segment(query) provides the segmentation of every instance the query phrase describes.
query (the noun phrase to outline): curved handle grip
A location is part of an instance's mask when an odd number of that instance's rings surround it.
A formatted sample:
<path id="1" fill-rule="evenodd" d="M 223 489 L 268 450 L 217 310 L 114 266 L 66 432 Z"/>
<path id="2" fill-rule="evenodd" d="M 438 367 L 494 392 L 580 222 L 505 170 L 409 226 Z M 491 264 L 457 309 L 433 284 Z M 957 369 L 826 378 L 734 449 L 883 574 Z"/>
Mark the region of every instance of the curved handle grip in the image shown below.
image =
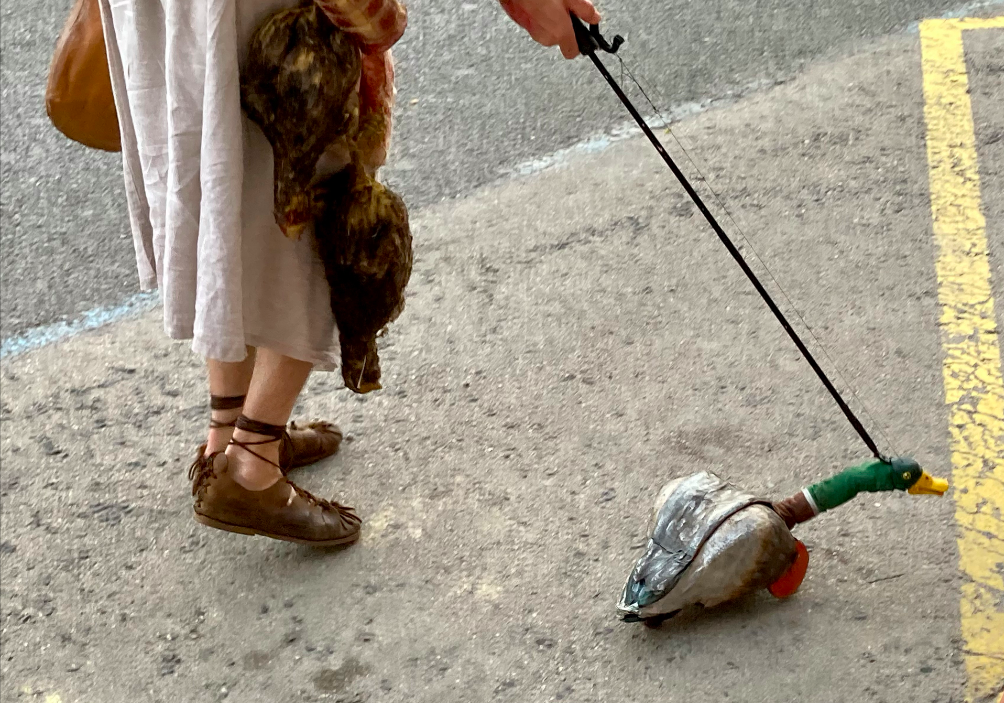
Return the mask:
<path id="1" fill-rule="evenodd" d="M 599 25 L 591 25 L 587 28 L 586 24 L 573 13 L 569 13 L 575 33 L 579 51 L 584 55 L 593 55 L 598 49 L 608 53 L 616 53 L 624 41 L 623 37 L 616 35 L 612 42 L 608 42 L 601 34 L 599 30 Z"/>

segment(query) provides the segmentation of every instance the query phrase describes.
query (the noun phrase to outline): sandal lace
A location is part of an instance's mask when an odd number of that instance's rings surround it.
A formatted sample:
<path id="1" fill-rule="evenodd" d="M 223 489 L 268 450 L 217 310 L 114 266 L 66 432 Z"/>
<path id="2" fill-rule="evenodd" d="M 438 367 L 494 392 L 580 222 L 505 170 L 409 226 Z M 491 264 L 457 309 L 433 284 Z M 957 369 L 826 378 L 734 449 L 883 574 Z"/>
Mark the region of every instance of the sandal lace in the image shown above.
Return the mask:
<path id="1" fill-rule="evenodd" d="M 215 455 L 205 456 L 206 445 L 204 444 L 198 448 L 196 457 L 189 469 L 188 474 L 189 481 L 192 482 L 192 496 L 197 495 L 200 490 L 204 487 L 211 478 L 215 477 L 215 472 L 213 466 L 214 462 L 213 459 Z"/>
<path id="2" fill-rule="evenodd" d="M 324 509 L 336 511 L 342 515 L 354 518 L 358 517 L 353 508 L 341 504 L 333 500 L 323 499 L 315 495 L 291 482 L 288 482 L 298 496 L 312 504 L 316 505 Z"/>
<path id="3" fill-rule="evenodd" d="M 285 426 L 274 425 L 250 419 L 241 413 L 234 422 L 234 427 L 243 431 L 268 437 L 268 439 L 253 441 L 242 441 L 231 438 L 230 443 L 245 450 L 260 459 L 278 468 L 285 474 L 282 468 L 279 464 L 268 459 L 257 452 L 251 447 L 269 444 L 277 441 L 285 443 L 289 441 L 288 433 Z"/>

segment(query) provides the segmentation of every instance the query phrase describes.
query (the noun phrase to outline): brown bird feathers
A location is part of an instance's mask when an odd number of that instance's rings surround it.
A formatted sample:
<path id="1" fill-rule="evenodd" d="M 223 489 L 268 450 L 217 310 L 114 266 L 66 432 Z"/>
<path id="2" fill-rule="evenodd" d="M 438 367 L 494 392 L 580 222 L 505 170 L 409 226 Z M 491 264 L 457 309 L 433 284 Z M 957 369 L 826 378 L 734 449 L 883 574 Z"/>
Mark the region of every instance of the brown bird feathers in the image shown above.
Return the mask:
<path id="1" fill-rule="evenodd" d="M 406 207 L 398 195 L 375 180 L 365 169 L 356 146 L 361 136 L 359 116 L 360 53 L 356 44 L 311 4 L 280 11 L 265 20 L 253 36 L 241 84 L 242 105 L 249 118 L 261 128 L 273 148 L 275 167 L 275 218 L 285 234 L 296 239 L 311 223 L 331 291 L 331 307 L 339 329 L 343 378 L 347 387 L 360 394 L 381 388 L 376 334 L 400 314 L 412 266 L 412 243 Z"/>

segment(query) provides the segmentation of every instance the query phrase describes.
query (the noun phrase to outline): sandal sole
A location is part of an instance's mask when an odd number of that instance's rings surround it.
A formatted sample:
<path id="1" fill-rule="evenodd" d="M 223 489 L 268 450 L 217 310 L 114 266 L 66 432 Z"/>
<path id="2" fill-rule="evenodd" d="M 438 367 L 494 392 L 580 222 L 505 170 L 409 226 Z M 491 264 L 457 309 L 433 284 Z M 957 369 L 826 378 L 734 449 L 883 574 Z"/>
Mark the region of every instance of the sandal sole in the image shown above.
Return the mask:
<path id="1" fill-rule="evenodd" d="M 194 516 L 196 521 L 203 525 L 228 532 L 251 536 L 261 536 L 273 539 L 311 546 L 337 546 L 349 544 L 357 541 L 360 536 L 360 532 L 344 537 L 331 540 L 309 540 L 272 533 L 252 528 L 225 523 L 195 512 Z"/>

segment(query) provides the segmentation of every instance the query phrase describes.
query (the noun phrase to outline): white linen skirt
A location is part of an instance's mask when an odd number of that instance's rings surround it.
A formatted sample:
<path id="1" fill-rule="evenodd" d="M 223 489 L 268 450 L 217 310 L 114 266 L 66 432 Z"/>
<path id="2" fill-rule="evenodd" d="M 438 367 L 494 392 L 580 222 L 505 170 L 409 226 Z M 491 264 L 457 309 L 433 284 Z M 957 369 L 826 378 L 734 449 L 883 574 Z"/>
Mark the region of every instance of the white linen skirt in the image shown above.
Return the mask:
<path id="1" fill-rule="evenodd" d="M 250 37 L 258 23 L 275 10 L 298 3 L 293 0 L 100 0 L 113 89 L 120 123 L 126 196 L 142 289 L 160 288 L 166 332 L 173 339 L 191 339 L 193 350 L 207 358 L 231 362 L 244 360 L 247 346 L 263 346 L 330 371 L 339 360 L 336 325 L 330 308 L 329 289 L 311 232 L 292 242 L 284 237 L 273 219 L 273 165 L 271 148 L 261 131 L 245 117 L 240 108 L 239 73 Z"/>

